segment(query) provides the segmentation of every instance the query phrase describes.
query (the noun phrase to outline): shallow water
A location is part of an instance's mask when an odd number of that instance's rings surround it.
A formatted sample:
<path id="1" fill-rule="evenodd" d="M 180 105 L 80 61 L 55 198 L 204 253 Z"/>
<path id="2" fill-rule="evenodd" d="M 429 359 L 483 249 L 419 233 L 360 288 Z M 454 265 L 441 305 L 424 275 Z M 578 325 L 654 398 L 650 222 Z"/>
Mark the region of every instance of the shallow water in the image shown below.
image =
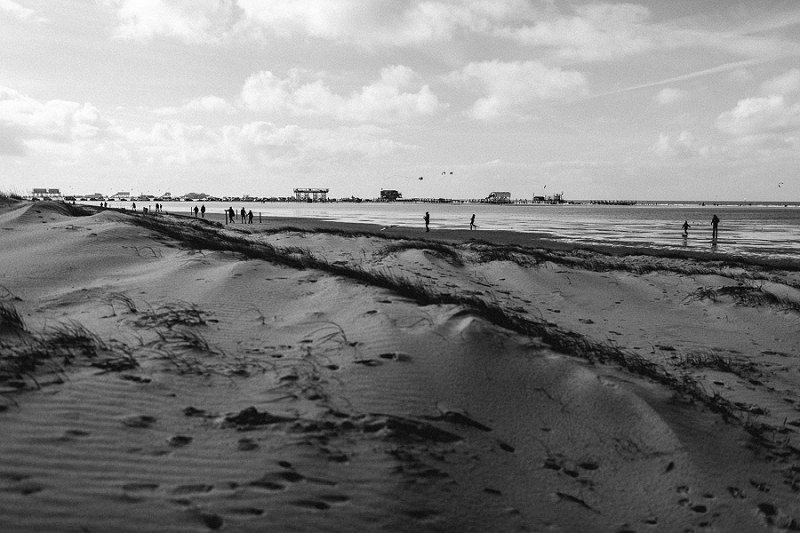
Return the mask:
<path id="1" fill-rule="evenodd" d="M 509 230 L 542 234 L 558 242 L 642 246 L 660 249 L 688 249 L 772 257 L 800 258 L 800 206 L 796 203 L 786 205 L 730 206 L 667 205 L 608 206 L 586 205 L 510 205 L 407 203 L 276 203 L 242 202 L 237 203 L 207 202 L 207 212 L 220 214 L 230 206 L 237 212 L 243 207 L 257 216 L 282 217 L 303 217 L 346 222 L 369 223 L 384 226 L 424 227 L 423 216 L 427 210 L 431 216 L 431 229 L 468 229 L 471 215 L 475 213 L 478 229 Z M 190 214 L 196 202 L 169 202 L 163 204 L 166 212 Z M 715 213 L 721 219 L 718 239 L 712 242 L 710 220 Z M 688 238 L 683 237 L 681 227 L 685 219 L 690 226 Z M 131 202 L 109 202 L 109 207 L 129 207 Z"/>

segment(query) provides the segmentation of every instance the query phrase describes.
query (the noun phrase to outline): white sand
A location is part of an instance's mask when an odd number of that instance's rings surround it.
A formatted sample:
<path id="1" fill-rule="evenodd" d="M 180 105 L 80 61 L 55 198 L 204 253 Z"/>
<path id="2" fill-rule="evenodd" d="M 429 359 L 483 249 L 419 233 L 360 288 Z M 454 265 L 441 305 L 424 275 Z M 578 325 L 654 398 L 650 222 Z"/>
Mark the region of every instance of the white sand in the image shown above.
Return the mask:
<path id="1" fill-rule="evenodd" d="M 0 303 L 22 316 L 26 333 L 0 326 L 0 362 L 6 363 L 55 331 L 84 326 L 105 347 L 95 355 L 48 361 L 29 373 L 0 373 L 0 531 L 766 531 L 800 529 L 800 397 L 800 321 L 797 272 L 722 267 L 716 263 L 640 256 L 618 257 L 560 251 L 538 262 L 481 259 L 491 248 L 461 234 L 390 230 L 382 237 L 293 231 L 258 233 L 286 222 L 208 229 L 284 248 L 298 247 L 334 265 L 406 278 L 437 293 L 479 299 L 513 315 L 546 321 L 583 339 L 656 364 L 663 378 L 660 383 L 610 362 L 591 361 L 555 351 L 544 341 L 497 327 L 464 305 L 422 305 L 390 290 L 315 269 L 297 269 L 222 251 L 190 248 L 130 222 L 132 215 L 108 211 L 77 218 L 59 204 L 37 203 L 0 209 Z M 721 287 L 755 286 L 784 298 L 783 304 L 738 305 Z M 459 260 L 425 243 L 385 253 L 404 236 L 451 242 Z M 478 233 L 469 237 L 524 244 L 527 237 Z M 715 300 L 698 296 L 715 288 Z"/>

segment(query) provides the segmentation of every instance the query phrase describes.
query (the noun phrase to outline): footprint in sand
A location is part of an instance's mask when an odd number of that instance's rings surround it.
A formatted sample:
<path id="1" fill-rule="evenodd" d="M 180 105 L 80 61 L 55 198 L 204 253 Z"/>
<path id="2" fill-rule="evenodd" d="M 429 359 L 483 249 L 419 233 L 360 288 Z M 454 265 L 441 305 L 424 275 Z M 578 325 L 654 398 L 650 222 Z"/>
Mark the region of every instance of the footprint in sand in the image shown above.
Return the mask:
<path id="1" fill-rule="evenodd" d="M 160 486 L 156 483 L 129 483 L 122 486 L 123 491 L 129 492 L 154 491 Z"/>
<path id="2" fill-rule="evenodd" d="M 167 444 L 172 447 L 182 447 L 187 445 L 193 441 L 192 437 L 185 436 L 181 435 L 175 435 L 167 439 Z"/>
<path id="3" fill-rule="evenodd" d="M 338 504 L 345 503 L 351 500 L 348 496 L 337 494 L 322 494 L 324 495 L 319 495 L 319 499 L 327 503 Z"/>
<path id="4" fill-rule="evenodd" d="M 387 360 L 395 361 L 400 362 L 407 362 L 411 361 L 411 356 L 405 353 L 401 352 L 389 352 L 385 353 L 378 354 L 378 357 Z"/>
<path id="5" fill-rule="evenodd" d="M 294 506 L 308 509 L 323 510 L 328 510 L 331 506 L 323 501 L 319 500 L 309 500 L 304 499 L 300 500 L 294 500 L 289 503 Z"/>
<path id="6" fill-rule="evenodd" d="M 122 420 L 123 425 L 133 428 L 148 428 L 152 426 L 157 420 L 155 417 L 146 415 L 132 415 L 124 418 Z"/>
<path id="7" fill-rule="evenodd" d="M 181 485 L 175 488 L 170 492 L 177 495 L 184 494 L 188 494 L 207 493 L 213 491 L 213 485 L 203 484 L 192 484 L 188 485 Z"/>
<path id="8" fill-rule="evenodd" d="M 251 451 L 260 447 L 253 439 L 249 438 L 241 438 L 238 442 L 237 449 L 240 451 Z"/>

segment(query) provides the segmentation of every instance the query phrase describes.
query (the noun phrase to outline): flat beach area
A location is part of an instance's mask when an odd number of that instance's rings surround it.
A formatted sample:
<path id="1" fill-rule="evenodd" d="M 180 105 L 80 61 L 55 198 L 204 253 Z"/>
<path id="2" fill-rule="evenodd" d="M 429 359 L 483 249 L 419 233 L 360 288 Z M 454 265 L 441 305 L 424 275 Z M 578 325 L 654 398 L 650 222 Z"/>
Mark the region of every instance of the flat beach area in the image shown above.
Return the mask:
<path id="1" fill-rule="evenodd" d="M 42 202 L 17 202 L 0 208 L 0 531 L 250 531 L 567 532 L 798 531 L 800 523 L 800 265 L 731 257 L 721 254 L 557 245 L 531 233 L 388 227 L 272 217 L 253 224 L 225 224 L 220 214 L 204 219 Z"/>

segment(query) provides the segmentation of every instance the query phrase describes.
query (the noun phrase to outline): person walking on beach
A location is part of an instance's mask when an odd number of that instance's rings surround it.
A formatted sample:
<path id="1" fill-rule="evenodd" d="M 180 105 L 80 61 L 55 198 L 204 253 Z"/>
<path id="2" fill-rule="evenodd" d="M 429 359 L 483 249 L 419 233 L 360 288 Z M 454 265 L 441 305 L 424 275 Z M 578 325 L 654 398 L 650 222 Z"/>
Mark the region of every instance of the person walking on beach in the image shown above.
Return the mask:
<path id="1" fill-rule="evenodd" d="M 242 207 L 240 213 L 240 215 L 241 223 L 245 223 L 246 216 L 246 212 L 244 208 L 245 207 Z"/>
<path id="2" fill-rule="evenodd" d="M 136 211 L 136 206 L 135 202 L 133 203 L 132 204 L 132 210 L 135 211 Z"/>
<path id="3" fill-rule="evenodd" d="M 475 228 L 475 214 L 472 214 L 470 222 L 470 230 L 476 229 Z"/>
<path id="4" fill-rule="evenodd" d="M 711 221 L 712 229 L 712 240 L 716 240 L 718 236 L 718 225 L 720 221 L 716 214 L 714 214 Z"/>
<path id="5" fill-rule="evenodd" d="M 429 228 L 430 218 L 429 212 L 426 212 L 424 218 L 425 225 L 426 229 L 426 232 L 429 232 Z"/>
<path id="6" fill-rule="evenodd" d="M 253 213 L 251 209 L 247 214 L 248 220 L 248 224 L 252 224 L 253 222 Z"/>
<path id="7" fill-rule="evenodd" d="M 198 214 L 199 210 L 200 209 L 196 206 L 195 205 L 193 210 L 194 212 L 194 217 L 196 218 Z"/>
<path id="8" fill-rule="evenodd" d="M 235 223 L 235 213 L 232 207 L 229 207 L 229 209 L 227 212 L 228 216 L 230 220 L 230 223 Z"/>
<path id="9" fill-rule="evenodd" d="M 200 212 L 201 210 L 201 217 L 204 218 L 204 216 L 206 209 L 203 203 L 201 206 Z"/>
<path id="10" fill-rule="evenodd" d="M 683 236 L 684 238 L 688 237 L 688 230 L 690 227 L 690 226 L 686 220 L 682 226 L 683 232 Z"/>

